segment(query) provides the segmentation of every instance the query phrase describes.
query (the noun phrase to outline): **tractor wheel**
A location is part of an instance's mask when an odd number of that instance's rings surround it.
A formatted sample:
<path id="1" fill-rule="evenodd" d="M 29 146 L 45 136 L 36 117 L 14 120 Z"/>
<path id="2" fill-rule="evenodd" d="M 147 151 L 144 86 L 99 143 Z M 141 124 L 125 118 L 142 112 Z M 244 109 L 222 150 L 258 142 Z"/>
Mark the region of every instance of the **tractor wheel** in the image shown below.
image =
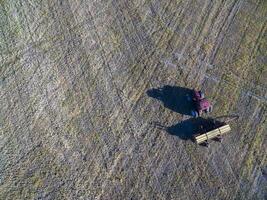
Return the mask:
<path id="1" fill-rule="evenodd" d="M 198 112 L 193 110 L 192 109 L 191 114 L 192 116 L 196 118 L 199 116 Z"/>
<path id="2" fill-rule="evenodd" d="M 208 109 L 209 114 L 211 112 L 212 112 L 213 109 L 212 104 Z"/>
<path id="3" fill-rule="evenodd" d="M 205 97 L 203 92 L 201 91 L 199 91 L 200 98 L 203 99 Z"/>

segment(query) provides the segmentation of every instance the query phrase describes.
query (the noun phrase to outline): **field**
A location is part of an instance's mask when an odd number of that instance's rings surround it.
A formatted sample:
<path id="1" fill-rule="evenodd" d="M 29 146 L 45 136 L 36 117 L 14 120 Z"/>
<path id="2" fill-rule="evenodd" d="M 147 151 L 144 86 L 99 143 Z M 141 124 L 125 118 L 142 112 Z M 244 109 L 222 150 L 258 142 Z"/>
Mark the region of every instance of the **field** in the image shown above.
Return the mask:
<path id="1" fill-rule="evenodd" d="M 176 199 L 180 200 L 215 199 L 267 199 L 267 0 L 261 0 L 128 0 L 64 0 L 45 1 L 37 0 L 0 0 L 0 184 L 0 199 L 129 199 Z M 195 128 L 185 100 L 189 90 L 194 88 L 201 89 L 212 103 L 214 108 L 212 113 L 203 115 L 202 118 L 214 118 L 226 115 L 239 115 L 239 119 L 230 123 L 232 131 L 224 136 L 222 143 L 211 142 L 209 148 L 197 145 L 184 136 Z"/>

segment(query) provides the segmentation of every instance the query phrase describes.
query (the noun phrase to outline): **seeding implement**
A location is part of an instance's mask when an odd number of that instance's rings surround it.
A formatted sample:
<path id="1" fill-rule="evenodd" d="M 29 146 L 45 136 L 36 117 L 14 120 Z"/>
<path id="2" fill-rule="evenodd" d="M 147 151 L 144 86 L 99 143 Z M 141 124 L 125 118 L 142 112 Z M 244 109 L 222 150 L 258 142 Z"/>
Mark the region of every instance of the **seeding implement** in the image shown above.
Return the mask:
<path id="1" fill-rule="evenodd" d="M 238 118 L 238 116 L 234 115 L 236 116 L 224 116 L 218 117 L 214 119 L 209 127 L 201 125 L 200 124 L 199 131 L 200 133 L 194 135 L 193 137 L 194 141 L 198 144 L 203 144 L 201 145 L 207 146 L 209 145 L 208 141 L 211 140 L 213 140 L 221 142 L 222 140 L 222 135 L 226 134 L 227 133 L 231 130 L 229 123 L 228 125 L 227 123 Z M 216 119 L 223 119 L 221 118 L 225 118 L 225 120 L 226 121 L 222 122 L 215 120 Z"/>

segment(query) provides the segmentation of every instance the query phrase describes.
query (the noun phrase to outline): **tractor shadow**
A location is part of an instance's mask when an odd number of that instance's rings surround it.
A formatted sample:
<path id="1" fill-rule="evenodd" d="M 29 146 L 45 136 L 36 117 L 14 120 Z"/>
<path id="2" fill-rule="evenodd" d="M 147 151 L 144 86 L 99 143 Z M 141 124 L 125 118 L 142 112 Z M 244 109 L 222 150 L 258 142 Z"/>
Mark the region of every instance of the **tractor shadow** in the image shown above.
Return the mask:
<path id="1" fill-rule="evenodd" d="M 155 127 L 165 131 L 169 134 L 172 135 L 176 136 L 183 140 L 192 140 L 193 142 L 193 136 L 196 134 L 201 134 L 210 131 L 223 125 L 225 123 L 211 118 L 207 118 L 207 119 L 200 117 L 197 118 L 191 118 L 176 124 L 168 127 L 161 125 L 158 123 L 154 123 Z"/>
<path id="2" fill-rule="evenodd" d="M 175 112 L 185 115 L 190 115 L 191 117 L 191 112 L 194 108 L 194 105 L 191 99 L 192 99 L 193 95 L 193 90 L 187 88 L 167 85 L 161 88 L 151 89 L 147 91 L 147 95 L 158 100 L 162 101 L 163 105 L 167 108 Z"/>

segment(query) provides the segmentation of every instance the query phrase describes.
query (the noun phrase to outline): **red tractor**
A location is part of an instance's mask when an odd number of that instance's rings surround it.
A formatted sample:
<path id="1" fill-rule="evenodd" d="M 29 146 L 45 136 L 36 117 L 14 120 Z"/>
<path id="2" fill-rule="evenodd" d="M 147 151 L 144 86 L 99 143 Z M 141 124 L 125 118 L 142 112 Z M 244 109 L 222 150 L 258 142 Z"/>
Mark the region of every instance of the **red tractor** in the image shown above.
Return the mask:
<path id="1" fill-rule="evenodd" d="M 203 92 L 195 90 L 193 92 L 193 98 L 192 98 L 194 106 L 194 110 L 191 111 L 192 115 L 192 116 L 197 117 L 202 115 L 203 111 L 206 113 L 212 112 L 212 106 L 210 102 L 205 98 L 204 99 L 204 95 Z"/>

